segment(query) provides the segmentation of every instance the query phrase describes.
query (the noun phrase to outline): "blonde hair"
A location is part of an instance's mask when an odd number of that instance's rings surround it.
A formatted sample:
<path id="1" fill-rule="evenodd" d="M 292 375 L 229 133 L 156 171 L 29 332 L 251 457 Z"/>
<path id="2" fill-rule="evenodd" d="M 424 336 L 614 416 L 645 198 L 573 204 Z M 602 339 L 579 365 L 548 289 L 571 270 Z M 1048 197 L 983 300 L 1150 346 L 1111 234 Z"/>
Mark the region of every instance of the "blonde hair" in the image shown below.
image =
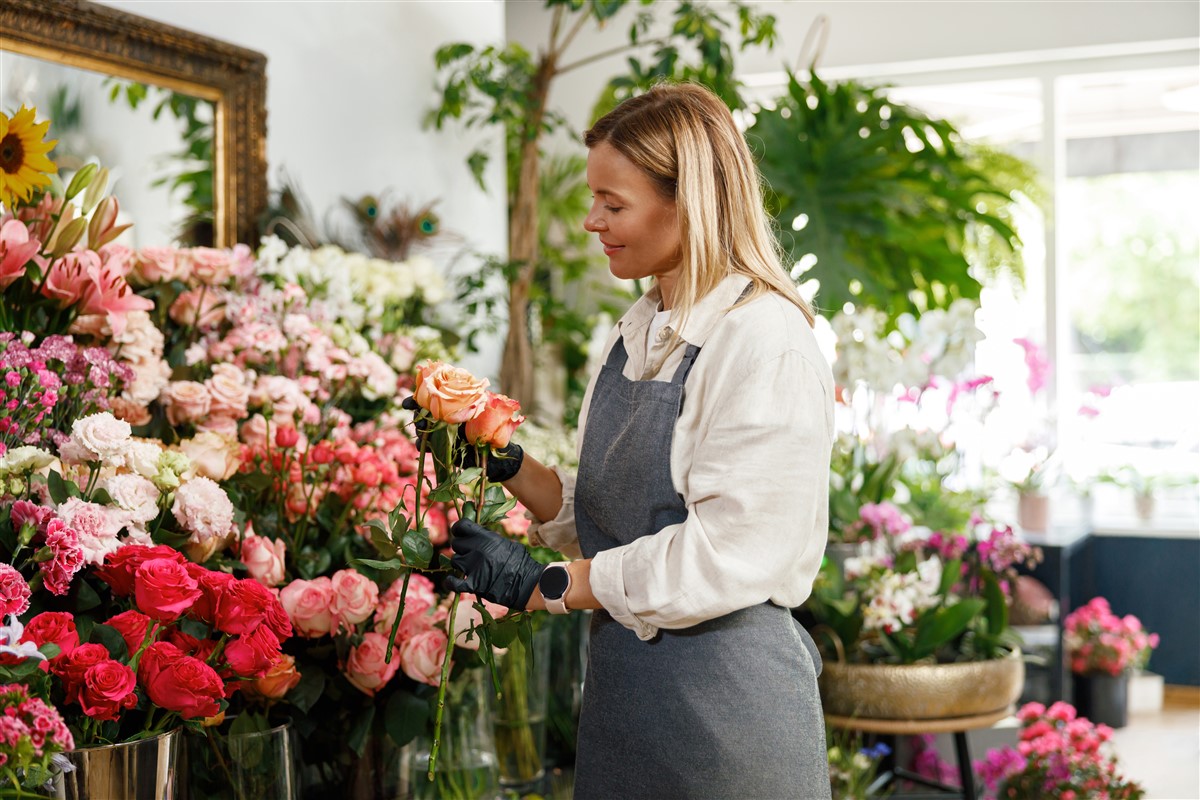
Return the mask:
<path id="1" fill-rule="evenodd" d="M 606 142 L 645 172 L 663 195 L 676 201 L 681 243 L 682 270 L 672 298 L 672 316 L 678 315 L 677 331 L 694 306 L 729 274 L 743 274 L 752 280 L 752 290 L 736 305 L 742 305 L 769 291 L 778 292 L 802 310 L 811 325 L 814 313 L 782 266 L 778 242 L 764 208 L 760 176 L 749 149 L 728 108 L 715 94 L 697 84 L 661 84 L 625 101 L 596 122 L 583 136 L 587 148 Z"/>

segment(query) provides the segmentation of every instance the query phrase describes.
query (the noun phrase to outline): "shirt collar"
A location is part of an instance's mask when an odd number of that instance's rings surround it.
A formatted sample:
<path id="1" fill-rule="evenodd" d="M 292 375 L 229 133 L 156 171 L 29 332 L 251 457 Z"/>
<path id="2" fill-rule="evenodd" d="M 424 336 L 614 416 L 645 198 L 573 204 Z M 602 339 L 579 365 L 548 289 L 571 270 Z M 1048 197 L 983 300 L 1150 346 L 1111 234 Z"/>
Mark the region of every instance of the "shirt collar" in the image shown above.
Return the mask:
<path id="1" fill-rule="evenodd" d="M 751 281 L 746 275 L 730 274 L 723 278 L 716 288 L 694 305 L 688 319 L 679 334 L 682 339 L 697 346 L 703 346 L 712 330 L 730 307 L 734 305 Z M 644 333 L 661 304 L 661 292 L 655 282 L 619 321 L 621 335 L 628 339 Z"/>

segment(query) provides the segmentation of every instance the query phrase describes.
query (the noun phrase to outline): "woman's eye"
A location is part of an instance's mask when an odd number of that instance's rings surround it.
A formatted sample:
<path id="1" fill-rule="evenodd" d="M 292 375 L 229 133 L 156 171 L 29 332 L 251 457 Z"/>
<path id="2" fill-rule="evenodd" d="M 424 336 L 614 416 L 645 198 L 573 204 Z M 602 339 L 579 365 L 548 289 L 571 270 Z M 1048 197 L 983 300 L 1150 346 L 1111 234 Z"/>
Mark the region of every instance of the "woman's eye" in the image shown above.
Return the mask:
<path id="1" fill-rule="evenodd" d="M 620 207 L 608 206 L 604 206 L 605 210 L 611 213 L 617 213 L 623 209 Z"/>

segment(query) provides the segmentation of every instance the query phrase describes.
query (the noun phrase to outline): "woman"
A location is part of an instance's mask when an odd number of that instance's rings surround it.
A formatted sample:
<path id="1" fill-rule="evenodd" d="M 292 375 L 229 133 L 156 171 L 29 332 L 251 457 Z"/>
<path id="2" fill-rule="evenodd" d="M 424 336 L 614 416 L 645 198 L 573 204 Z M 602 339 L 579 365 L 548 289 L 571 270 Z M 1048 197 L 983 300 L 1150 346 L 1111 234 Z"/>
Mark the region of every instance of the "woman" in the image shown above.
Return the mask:
<path id="1" fill-rule="evenodd" d="M 598 236 L 615 277 L 654 280 L 654 286 L 621 318 L 606 344 L 606 363 L 590 384 L 580 419 L 580 465 L 577 477 L 541 465 L 514 446 L 489 462 L 490 477 L 500 480 L 535 516 L 530 539 L 579 559 L 543 568 L 521 546 L 465 521 L 455 525 L 453 564 L 466 574 L 451 584 L 512 608 L 594 611 L 578 740 L 575 794 L 577 800 L 631 798 L 817 798 L 829 796 L 824 729 L 816 683 L 820 667 L 815 648 L 788 611 L 808 597 L 826 544 L 828 470 L 832 433 L 832 378 L 812 333 L 812 314 L 779 262 L 751 154 L 722 101 L 695 85 L 661 85 L 620 105 L 586 133 L 588 182 L 595 199 L 583 227 Z"/>

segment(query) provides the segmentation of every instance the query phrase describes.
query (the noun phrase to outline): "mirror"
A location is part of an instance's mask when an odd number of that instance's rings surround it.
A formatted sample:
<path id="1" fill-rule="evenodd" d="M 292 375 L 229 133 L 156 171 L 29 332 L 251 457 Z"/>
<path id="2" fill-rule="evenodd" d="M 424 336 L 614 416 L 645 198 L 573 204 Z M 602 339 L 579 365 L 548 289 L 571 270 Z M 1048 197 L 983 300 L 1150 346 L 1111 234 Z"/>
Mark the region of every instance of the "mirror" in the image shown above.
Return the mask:
<path id="1" fill-rule="evenodd" d="M 135 223 L 148 229 L 135 244 L 167 244 L 177 230 L 178 214 L 147 193 L 169 189 L 149 186 L 165 169 L 159 157 L 183 151 L 182 124 L 168 109 L 152 121 L 152 109 L 170 95 L 188 107 L 190 116 L 211 124 L 212 156 L 212 242 L 218 246 L 256 242 L 258 218 L 267 201 L 265 140 L 266 57 L 259 53 L 84 0 L 6 0 L 0 10 L 0 71 L 4 105 L 18 107 L 23 101 L 78 103 L 87 132 L 89 114 L 97 125 L 81 140 L 63 142 L 55 120 L 50 134 L 61 141 L 55 156 L 100 156 L 117 182 L 117 195 Z M 133 110 L 123 93 L 131 81 L 149 86 L 149 95 Z M 38 105 L 38 120 L 52 118 L 49 105 Z M 68 87 L 58 101 L 48 100 L 62 87 Z M 114 101 L 108 99 L 114 86 L 123 94 Z M 31 92 L 29 100 L 9 92 Z M 90 92 L 83 101 L 73 93 Z M 138 148 L 127 146 L 136 136 Z M 177 160 L 171 168 L 180 171 Z"/>

